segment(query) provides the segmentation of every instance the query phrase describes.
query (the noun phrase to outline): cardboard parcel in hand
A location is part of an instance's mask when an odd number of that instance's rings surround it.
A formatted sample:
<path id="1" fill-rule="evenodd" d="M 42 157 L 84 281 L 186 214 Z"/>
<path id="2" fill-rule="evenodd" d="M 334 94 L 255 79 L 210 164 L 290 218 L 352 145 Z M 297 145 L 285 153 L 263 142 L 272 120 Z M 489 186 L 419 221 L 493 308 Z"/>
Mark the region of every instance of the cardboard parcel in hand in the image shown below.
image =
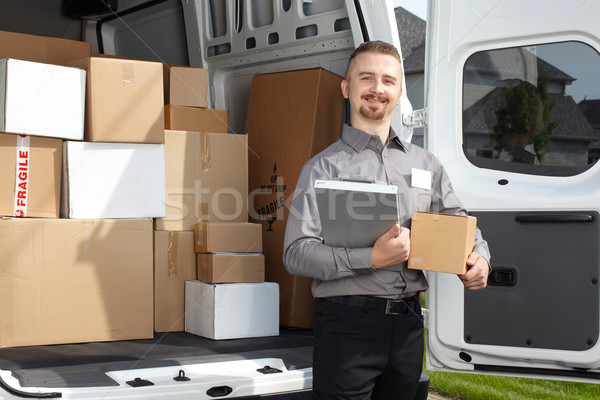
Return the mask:
<path id="1" fill-rule="evenodd" d="M 471 216 L 442 214 L 436 213 L 413 212 L 411 231 L 411 249 L 407 268 L 459 274 L 464 274 L 466 270 L 466 261 L 474 246 L 476 226 L 476 218 Z"/>

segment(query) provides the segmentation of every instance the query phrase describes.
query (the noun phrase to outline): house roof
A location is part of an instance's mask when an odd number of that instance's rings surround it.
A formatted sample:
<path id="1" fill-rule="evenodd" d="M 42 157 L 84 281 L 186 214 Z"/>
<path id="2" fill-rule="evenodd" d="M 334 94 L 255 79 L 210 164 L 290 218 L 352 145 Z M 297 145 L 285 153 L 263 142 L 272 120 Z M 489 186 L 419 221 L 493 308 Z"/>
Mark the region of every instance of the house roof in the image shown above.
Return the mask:
<path id="1" fill-rule="evenodd" d="M 469 57 L 465 65 L 465 70 L 473 71 L 478 73 L 501 74 L 520 76 L 525 64 L 524 59 L 533 55 L 522 48 L 506 48 L 497 50 L 477 52 Z M 572 83 L 575 79 L 566 73 L 538 57 L 531 59 L 536 61 L 537 74 L 545 76 L 547 80 L 568 84 Z"/>
<path id="2" fill-rule="evenodd" d="M 420 18 L 401 7 L 397 7 L 395 10 L 396 19 L 400 40 L 405 73 L 418 72 L 424 71 L 425 50 L 426 22 Z"/>
<path id="3" fill-rule="evenodd" d="M 567 96 L 559 94 L 550 94 L 550 98 L 554 103 L 553 116 L 559 123 L 551 138 L 554 139 L 586 140 L 595 141 L 600 139 L 600 133 L 594 130 L 584 115 L 571 96 Z M 502 103 L 502 95 L 500 89 L 496 88 L 463 112 L 463 121 L 466 123 L 464 127 L 464 132 L 491 132 L 492 128 L 496 122 L 495 112 Z"/>

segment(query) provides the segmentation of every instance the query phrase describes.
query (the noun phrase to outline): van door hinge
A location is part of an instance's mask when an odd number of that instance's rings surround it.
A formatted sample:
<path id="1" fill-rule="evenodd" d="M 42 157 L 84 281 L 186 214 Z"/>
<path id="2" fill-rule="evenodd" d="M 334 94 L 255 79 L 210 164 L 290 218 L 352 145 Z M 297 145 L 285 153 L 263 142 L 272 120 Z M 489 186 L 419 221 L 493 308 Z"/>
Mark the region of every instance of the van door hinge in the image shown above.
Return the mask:
<path id="1" fill-rule="evenodd" d="M 427 113 L 426 109 L 421 109 L 417 110 L 413 110 L 413 112 L 408 114 L 403 114 L 403 124 L 408 127 L 419 128 L 425 127 L 427 124 Z"/>

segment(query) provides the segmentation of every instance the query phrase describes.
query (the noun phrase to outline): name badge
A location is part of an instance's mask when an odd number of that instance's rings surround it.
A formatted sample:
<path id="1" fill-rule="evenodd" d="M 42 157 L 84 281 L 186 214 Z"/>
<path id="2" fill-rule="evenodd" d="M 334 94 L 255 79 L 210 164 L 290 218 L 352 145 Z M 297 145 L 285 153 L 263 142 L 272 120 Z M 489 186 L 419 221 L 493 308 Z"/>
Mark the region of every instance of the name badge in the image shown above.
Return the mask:
<path id="1" fill-rule="evenodd" d="M 432 175 L 430 171 L 423 170 L 415 168 L 412 168 L 411 177 L 411 187 L 419 188 L 427 190 L 431 190 Z"/>

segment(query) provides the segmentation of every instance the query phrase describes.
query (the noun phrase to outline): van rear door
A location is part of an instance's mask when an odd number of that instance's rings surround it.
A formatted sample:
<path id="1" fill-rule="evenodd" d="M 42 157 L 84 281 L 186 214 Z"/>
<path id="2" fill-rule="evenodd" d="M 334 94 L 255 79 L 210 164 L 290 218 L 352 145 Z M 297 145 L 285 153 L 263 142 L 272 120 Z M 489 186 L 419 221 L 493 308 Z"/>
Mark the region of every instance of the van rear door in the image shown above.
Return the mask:
<path id="1" fill-rule="evenodd" d="M 429 323 L 427 342 L 427 367 L 432 370 L 536 376 L 600 383 L 599 307 L 600 173 L 599 157 L 600 73 L 600 27 L 594 17 L 600 13 L 598 2 L 549 0 L 542 2 L 527 2 L 518 0 L 452 1 L 434 0 L 429 3 L 426 66 L 427 147 L 437 155 L 445 166 L 462 201 L 478 220 L 478 224 L 490 246 L 492 257 L 488 288 L 480 292 L 465 291 L 456 275 L 429 273 L 431 288 L 428 295 Z"/>

